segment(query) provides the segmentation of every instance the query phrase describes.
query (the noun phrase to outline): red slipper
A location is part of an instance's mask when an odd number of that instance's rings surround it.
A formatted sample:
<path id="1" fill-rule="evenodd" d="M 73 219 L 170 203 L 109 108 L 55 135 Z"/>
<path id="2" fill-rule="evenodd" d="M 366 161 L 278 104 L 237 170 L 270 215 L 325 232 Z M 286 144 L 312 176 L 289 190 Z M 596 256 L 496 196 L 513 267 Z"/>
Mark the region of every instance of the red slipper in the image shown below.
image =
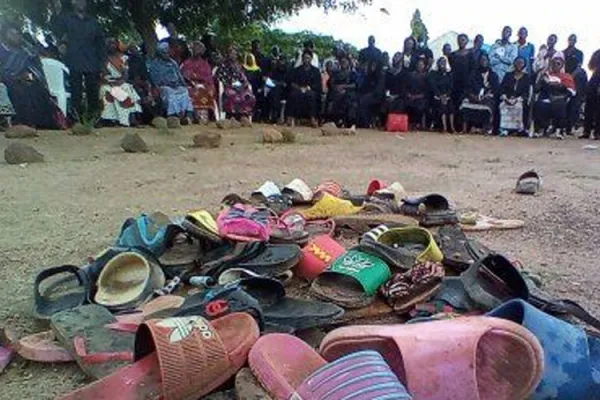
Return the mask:
<path id="1" fill-rule="evenodd" d="M 46 331 L 21 338 L 15 345 L 14 349 L 19 355 L 25 359 L 38 362 L 49 363 L 68 362 L 75 361 L 74 357 L 57 341 L 53 332 L 51 331 Z"/>
<path id="2" fill-rule="evenodd" d="M 233 376 L 246 362 L 249 351 L 259 337 L 259 327 L 250 315 L 242 313 L 234 313 L 210 322 L 200 317 L 187 317 L 148 321 L 141 326 L 136 335 L 135 348 L 135 363 L 118 370 L 105 378 L 74 392 L 60 398 L 64 400 L 186 400 L 197 399 L 213 391 Z"/>

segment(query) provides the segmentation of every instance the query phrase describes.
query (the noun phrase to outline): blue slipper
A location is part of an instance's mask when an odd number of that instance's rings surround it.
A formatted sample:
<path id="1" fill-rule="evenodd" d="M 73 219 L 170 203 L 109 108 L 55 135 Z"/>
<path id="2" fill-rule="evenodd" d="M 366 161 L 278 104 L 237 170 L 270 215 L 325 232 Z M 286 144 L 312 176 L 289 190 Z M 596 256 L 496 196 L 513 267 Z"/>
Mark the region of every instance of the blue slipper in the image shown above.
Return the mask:
<path id="1" fill-rule="evenodd" d="M 553 317 L 521 300 L 510 300 L 485 315 L 509 320 L 520 324 L 531 331 L 539 340 L 544 350 L 545 368 L 544 375 L 531 400 L 559 399 L 600 399 L 600 337 L 588 335 L 582 328 Z"/>

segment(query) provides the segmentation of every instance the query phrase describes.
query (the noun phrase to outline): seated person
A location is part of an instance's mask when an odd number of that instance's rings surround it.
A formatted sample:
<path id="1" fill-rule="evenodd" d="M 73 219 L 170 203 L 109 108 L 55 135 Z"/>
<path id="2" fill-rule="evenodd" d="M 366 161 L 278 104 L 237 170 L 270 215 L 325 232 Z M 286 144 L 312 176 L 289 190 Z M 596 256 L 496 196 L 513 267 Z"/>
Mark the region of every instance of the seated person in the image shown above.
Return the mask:
<path id="1" fill-rule="evenodd" d="M 359 128 L 369 128 L 373 127 L 375 118 L 380 112 L 385 96 L 385 76 L 382 68 L 382 64 L 381 60 L 372 60 L 367 63 L 366 70 L 362 79 L 358 86 L 358 96 L 357 123 Z"/>
<path id="2" fill-rule="evenodd" d="M 285 57 L 278 51 L 274 51 L 271 72 L 270 70 L 270 75 L 266 81 L 265 88 L 266 99 L 263 111 L 263 119 L 271 123 L 284 123 L 282 112 L 282 101 L 286 99 L 286 94 L 288 87 L 287 83 L 289 71 L 288 63 Z"/>
<path id="3" fill-rule="evenodd" d="M 19 29 L 9 24 L 5 24 L 0 32 L 0 75 L 6 87 L 10 101 L 14 109 L 13 124 L 21 124 L 40 129 L 65 129 L 66 119 L 62 112 L 57 106 L 48 89 L 40 59 L 37 55 L 32 53 L 23 46 L 23 39 Z M 8 102 L 4 101 L 7 114 L 12 110 L 7 106 Z"/>
<path id="4" fill-rule="evenodd" d="M 208 111 L 215 111 L 215 94 L 216 92 L 212 68 L 209 63 L 204 57 L 205 53 L 205 46 L 201 41 L 195 41 L 192 46 L 192 56 L 183 62 L 181 69 L 182 73 L 188 84 L 189 95 L 192 101 L 193 106 L 199 118 L 205 121 L 208 120 Z"/>
<path id="5" fill-rule="evenodd" d="M 107 41 L 107 62 L 103 78 L 103 82 L 100 88 L 100 98 L 103 102 L 103 109 L 100 117 L 106 124 L 115 124 L 123 126 L 138 125 L 137 114 L 141 113 L 140 97 L 131 84 L 127 83 L 128 65 L 128 57 L 124 55 L 120 48 L 120 44 L 116 38 L 109 38 Z"/>
<path id="6" fill-rule="evenodd" d="M 428 77 L 426 66 L 427 62 L 425 58 L 420 58 L 417 62 L 415 71 L 407 73 L 404 82 L 405 105 L 409 118 L 411 129 L 424 129 L 427 127 L 426 122 L 426 115 L 428 108 L 428 103 L 430 92 Z"/>
<path id="7" fill-rule="evenodd" d="M 531 80 L 529 75 L 526 71 L 526 60 L 520 56 L 514 60 L 514 70 L 507 73 L 501 85 L 499 110 L 500 114 L 500 136 L 507 136 L 510 132 L 515 132 L 526 135 L 529 125 L 529 106 L 531 87 Z"/>
<path id="8" fill-rule="evenodd" d="M 471 75 L 465 92 L 466 96 L 460 108 L 462 113 L 463 121 L 463 132 L 468 133 L 474 127 L 483 129 L 486 133 L 491 134 L 493 130 L 498 95 L 500 86 L 497 74 L 491 70 L 490 65 L 489 58 L 486 53 L 482 53 L 479 57 L 477 69 Z"/>
<path id="9" fill-rule="evenodd" d="M 335 122 L 338 127 L 350 127 L 355 123 L 356 115 L 356 84 L 357 80 L 356 73 L 351 67 L 349 59 L 345 56 L 340 59 L 340 68 L 333 72 L 329 80 L 329 90 L 327 100 L 327 113 L 328 117 L 331 121 Z"/>
<path id="10" fill-rule="evenodd" d="M 404 77 L 405 75 L 403 69 L 403 57 L 402 53 L 398 52 L 393 55 L 391 67 L 386 72 L 385 78 L 386 100 L 384 107 L 384 112 L 386 115 L 392 113 L 405 113 L 404 96 Z"/>
<path id="11" fill-rule="evenodd" d="M 256 99 L 253 93 L 253 89 L 246 75 L 242 66 L 238 60 L 238 52 L 236 46 L 229 46 L 227 57 L 219 64 L 216 74 L 217 79 L 223 86 L 222 111 L 228 115 L 235 118 L 245 117 L 248 118 L 252 117 L 256 103 Z"/>
<path id="12" fill-rule="evenodd" d="M 149 70 L 151 79 L 154 85 L 159 88 L 161 97 L 168 117 L 176 117 L 181 118 L 182 124 L 189 124 L 194 116 L 194 109 L 189 95 L 187 86 L 177 63 L 168 56 L 169 46 L 167 42 L 160 42 L 157 48 L 157 55 L 149 64 Z"/>
<path id="13" fill-rule="evenodd" d="M 572 76 L 575 82 L 575 88 L 576 94 L 569 100 L 567 112 L 568 116 L 567 115 L 568 120 L 566 133 L 570 135 L 579 125 L 583 105 L 585 100 L 586 88 L 588 81 L 588 76 L 586 71 L 580 65 L 577 57 L 573 56 L 565 60 L 565 71 Z"/>
<path id="14" fill-rule="evenodd" d="M 565 61 L 562 52 L 556 52 L 551 60 L 549 69 L 541 74 L 536 85 L 536 90 L 539 94 L 534 110 L 535 128 L 535 137 L 540 137 L 552 133 L 556 133 L 556 138 L 562 138 L 568 122 L 567 115 L 567 108 L 569 99 L 576 94 L 575 87 L 575 82 L 572 76 L 564 71 L 564 65 Z"/>
<path id="15" fill-rule="evenodd" d="M 140 118 L 140 122 L 144 124 L 150 124 L 154 118 L 163 115 L 163 109 L 162 100 L 160 96 L 160 89 L 152 87 L 147 66 L 145 53 L 134 46 L 130 46 L 127 52 L 128 60 L 128 81 L 134 88 L 140 97 L 142 112 Z"/>
<path id="16" fill-rule="evenodd" d="M 455 132 L 454 121 L 454 104 L 452 99 L 453 87 L 453 79 L 450 72 L 447 58 L 444 56 L 438 59 L 435 69 L 429 73 L 429 82 L 432 94 L 432 114 L 435 121 L 437 122 L 441 121 L 442 129 L 445 133 L 449 131 Z"/>
<path id="17" fill-rule="evenodd" d="M 290 90 L 288 99 L 286 112 L 288 116 L 288 123 L 293 127 L 297 118 L 310 118 L 311 126 L 316 127 L 318 126 L 317 116 L 318 112 L 318 107 L 322 90 L 322 83 L 319 69 L 312 65 L 312 52 L 305 50 L 302 57 L 302 65 L 296 68 L 291 72 L 289 80 Z"/>
<path id="18" fill-rule="evenodd" d="M 585 114 L 584 133 L 582 138 L 591 138 L 600 139 L 600 50 L 597 50 L 592 56 L 589 63 L 589 70 L 593 73 L 586 89 L 586 99 Z"/>

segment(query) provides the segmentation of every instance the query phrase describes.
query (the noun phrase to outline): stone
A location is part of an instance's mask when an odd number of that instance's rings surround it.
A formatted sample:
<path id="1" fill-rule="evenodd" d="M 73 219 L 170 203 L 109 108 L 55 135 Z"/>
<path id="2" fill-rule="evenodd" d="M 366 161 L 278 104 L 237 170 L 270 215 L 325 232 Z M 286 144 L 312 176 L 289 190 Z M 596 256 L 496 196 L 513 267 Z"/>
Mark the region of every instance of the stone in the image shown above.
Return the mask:
<path id="1" fill-rule="evenodd" d="M 335 124 L 336 123 L 330 122 L 325 124 L 321 127 L 321 132 L 323 136 L 337 136 L 340 134 L 339 130 Z"/>
<path id="2" fill-rule="evenodd" d="M 151 123 L 153 127 L 157 128 L 155 129 L 163 130 L 168 128 L 168 123 L 167 119 L 160 117 L 155 117 L 152 121 Z"/>
<path id="3" fill-rule="evenodd" d="M 280 133 L 281 133 L 283 138 L 283 142 L 288 143 L 292 143 L 296 142 L 296 133 L 290 128 L 286 127 L 282 129 L 281 128 Z"/>
<path id="4" fill-rule="evenodd" d="M 272 398 L 263 388 L 249 368 L 242 368 L 237 374 L 235 378 L 235 382 L 236 400 L 272 400 Z"/>
<path id="5" fill-rule="evenodd" d="M 121 141 L 121 146 L 124 151 L 128 153 L 145 153 L 149 152 L 149 148 L 147 144 L 139 134 L 135 132 L 134 133 L 130 132 L 130 133 L 125 134 Z"/>
<path id="6" fill-rule="evenodd" d="M 176 117 L 168 117 L 167 120 L 167 128 L 170 129 L 180 129 L 181 127 L 181 122 L 180 118 Z"/>
<path id="7" fill-rule="evenodd" d="M 222 139 L 222 135 L 217 132 L 205 132 L 197 134 L 193 138 L 193 143 L 194 147 L 203 148 L 216 148 L 220 147 Z"/>
<path id="8" fill-rule="evenodd" d="M 21 143 L 17 142 L 15 143 L 11 143 L 5 150 L 4 155 L 5 159 L 8 164 L 15 164 L 38 163 L 45 161 L 44 155 L 31 146 Z"/>
<path id="9" fill-rule="evenodd" d="M 240 121 L 241 127 L 250 128 L 252 128 L 253 125 L 251 120 L 248 117 L 244 116 L 240 119 Z"/>
<path id="10" fill-rule="evenodd" d="M 25 125 L 16 125 L 14 126 L 8 127 L 5 133 L 5 137 L 10 139 L 23 138 L 30 138 L 39 137 L 39 134 L 36 129 Z"/>
<path id="11" fill-rule="evenodd" d="M 90 135 L 94 132 L 93 131 L 92 127 L 79 123 L 76 123 L 71 129 L 71 134 L 75 136 L 86 136 Z"/>
<path id="12" fill-rule="evenodd" d="M 224 130 L 231 129 L 231 124 L 230 120 L 224 119 L 216 121 L 216 124 L 217 128 Z"/>
<path id="13" fill-rule="evenodd" d="M 279 143 L 283 142 L 284 139 L 282 133 L 281 133 L 277 130 L 273 128 L 265 128 L 263 131 L 262 140 L 263 138 L 263 143 Z"/>

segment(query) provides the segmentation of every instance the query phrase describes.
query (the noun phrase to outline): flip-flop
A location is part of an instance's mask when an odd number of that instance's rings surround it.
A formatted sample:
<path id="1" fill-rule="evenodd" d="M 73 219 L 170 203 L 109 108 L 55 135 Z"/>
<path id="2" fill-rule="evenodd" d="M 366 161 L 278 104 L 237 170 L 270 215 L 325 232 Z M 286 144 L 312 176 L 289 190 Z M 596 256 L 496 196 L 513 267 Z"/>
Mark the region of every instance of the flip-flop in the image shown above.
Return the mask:
<path id="1" fill-rule="evenodd" d="M 339 198 L 327 192 L 325 192 L 322 196 L 311 208 L 299 211 L 300 214 L 307 220 L 311 220 L 324 219 L 338 216 L 351 215 L 356 214 L 361 211 L 361 207 L 354 206 L 350 201 Z"/>
<path id="2" fill-rule="evenodd" d="M 387 188 L 388 185 L 383 181 L 382 180 L 374 179 L 369 184 L 367 190 L 367 196 L 373 196 L 376 192 L 381 190 Z"/>
<path id="3" fill-rule="evenodd" d="M 438 242 L 443 254 L 443 265 L 460 274 L 465 271 L 480 258 L 475 254 L 471 250 L 475 245 L 485 253 L 489 253 L 491 251 L 474 240 L 467 238 L 460 226 L 456 225 L 448 225 L 440 228 L 436 236 Z"/>
<path id="4" fill-rule="evenodd" d="M 166 238 L 169 226 L 171 223 L 170 219 L 164 214 L 160 213 L 155 213 L 151 215 L 142 214 L 138 219 L 128 219 L 121 228 L 121 232 L 116 243 L 116 247 L 127 248 L 132 248 L 143 249 L 158 257 L 164 252 L 166 245 Z"/>
<path id="5" fill-rule="evenodd" d="M 310 188 L 303 180 L 296 178 L 282 189 L 282 194 L 289 196 L 292 200 L 294 204 L 298 205 L 307 204 L 313 200 L 314 194 Z"/>
<path id="6" fill-rule="evenodd" d="M 378 351 L 388 363 L 396 375 L 416 400 L 442 400 L 459 399 L 502 400 L 525 399 L 532 394 L 542 378 L 544 363 L 543 350 L 534 335 L 526 329 L 512 322 L 490 317 L 465 317 L 451 320 L 420 323 L 404 325 L 370 326 L 355 326 L 340 328 L 329 333 L 322 342 L 320 352 L 324 358 L 331 361 L 358 351 L 371 350 Z"/>
<path id="7" fill-rule="evenodd" d="M 14 351 L 11 349 L 4 347 L 0 345 L 0 375 L 4 370 L 10 363 L 14 356 Z"/>
<path id="8" fill-rule="evenodd" d="M 271 181 L 266 181 L 260 188 L 252 192 L 251 197 L 253 199 L 265 200 L 271 197 L 283 195 L 281 191 L 275 182 Z"/>
<path id="9" fill-rule="evenodd" d="M 186 299 L 182 296 L 168 295 L 164 295 L 154 299 L 138 308 L 131 313 L 116 315 L 117 322 L 115 326 L 131 324 L 140 325 L 147 319 L 151 319 L 151 316 L 166 310 L 175 309 L 181 307 Z M 109 327 L 112 325 L 106 325 Z"/>
<path id="10" fill-rule="evenodd" d="M 260 210 L 251 206 L 238 203 L 230 207 L 224 208 L 219 214 L 217 221 L 220 236 L 230 240 L 245 242 L 259 241 L 258 242 L 268 241 L 270 235 L 269 212 L 266 210 Z"/>
<path id="11" fill-rule="evenodd" d="M 392 201 L 399 205 L 402 199 L 406 198 L 407 194 L 406 190 L 404 189 L 403 185 L 398 182 L 395 182 L 390 185 L 386 187 L 379 189 L 373 193 L 373 197 L 374 196 L 378 198 L 387 199 Z"/>
<path id="12" fill-rule="evenodd" d="M 520 229 L 525 226 L 525 222 L 521 220 L 508 220 L 491 217 L 478 214 L 466 215 L 461 216 L 461 223 L 460 225 L 463 231 L 475 232 L 479 232 L 497 230 L 509 230 Z"/>
<path id="13" fill-rule="evenodd" d="M 327 180 L 318 185 L 313 191 L 314 193 L 314 198 L 320 198 L 326 194 L 329 194 L 335 197 L 340 198 L 342 197 L 344 192 L 342 186 L 338 183 L 332 180 Z"/>
<path id="14" fill-rule="evenodd" d="M 318 276 L 311 286 L 311 294 L 320 299 L 331 302 L 345 308 L 360 308 L 365 307 L 372 303 L 379 288 L 391 278 L 390 268 L 383 260 L 371 254 L 356 250 L 351 250 L 337 259 L 329 269 Z"/>
<path id="15" fill-rule="evenodd" d="M 58 363 L 75 361 L 75 359 L 60 343 L 56 341 L 54 333 L 51 331 L 46 331 L 21 338 L 11 347 L 23 358 L 27 360 L 44 363 Z"/>
<path id="16" fill-rule="evenodd" d="M 249 314 L 235 313 L 210 322 L 200 317 L 187 317 L 147 321 L 137 332 L 135 342 L 135 363 L 119 370 L 107 377 L 61 398 L 63 400 L 106 400 L 118 398 L 132 400 L 184 400 L 201 398 L 214 390 L 231 378 L 246 362 L 249 351 L 259 337 L 259 329 L 253 318 Z"/>
<path id="17" fill-rule="evenodd" d="M 300 260 L 302 253 L 300 247 L 294 244 L 280 245 L 262 245 L 262 250 L 254 257 L 246 261 L 239 262 L 235 267 L 251 271 L 261 276 L 274 277 L 282 274 L 290 270 L 296 266 Z"/>
<path id="18" fill-rule="evenodd" d="M 91 286 L 88 277 L 81 268 L 71 265 L 65 265 L 57 267 L 49 268 L 39 273 L 36 278 L 34 284 L 34 313 L 36 318 L 42 320 L 48 320 L 55 314 L 65 310 L 69 310 L 82 305 L 88 301 Z"/>
<path id="19" fill-rule="evenodd" d="M 321 400 L 336 400 L 349 399 L 362 400 L 385 399 L 410 400 L 411 397 L 379 353 L 372 351 L 364 351 L 355 353 L 328 364 L 312 347 L 296 337 L 283 334 L 270 334 L 259 339 L 250 352 L 248 359 L 250 367 L 258 380 L 276 400 L 302 399 Z"/>
<path id="20" fill-rule="evenodd" d="M 432 262 L 417 263 L 409 272 L 395 274 L 389 281 L 382 286 L 380 290 L 382 294 L 398 314 L 404 314 L 409 312 L 418 304 L 429 300 L 440 288 L 445 274 L 444 268 L 441 264 Z"/>
<path id="21" fill-rule="evenodd" d="M 310 281 L 314 280 L 319 275 L 335 262 L 336 259 L 343 255 L 347 251 L 344 247 L 328 235 L 321 235 L 312 239 L 302 250 L 302 256 L 294 271 L 296 275 Z"/>
<path id="22" fill-rule="evenodd" d="M 401 207 L 402 213 L 412 216 L 420 216 L 420 225 L 428 227 L 458 224 L 458 218 L 455 211 L 451 209 L 448 201 L 444 196 L 437 194 L 432 194 L 421 197 L 413 198 L 405 198 Z"/>
<path id="23" fill-rule="evenodd" d="M 560 399 L 589 399 L 598 398 L 600 385 L 600 336 L 588 334 L 580 327 L 568 323 L 551 316 L 520 300 L 512 300 L 489 312 L 488 316 L 505 319 L 523 326 L 533 333 L 540 342 L 544 350 L 545 368 L 542 380 L 531 398 L 533 400 Z"/>
<path id="24" fill-rule="evenodd" d="M 130 363 L 133 359 L 132 351 L 134 335 L 126 332 L 119 332 L 105 327 L 118 321 L 106 308 L 96 305 L 85 305 L 74 309 L 55 314 L 51 320 L 51 328 L 57 340 L 75 359 L 82 370 L 93 379 L 99 379 Z"/>
<path id="25" fill-rule="evenodd" d="M 540 178 L 539 174 L 532 170 L 524 173 L 519 178 L 516 185 L 515 191 L 519 194 L 530 195 L 534 195 L 541 189 L 542 183 L 541 176 Z"/>
<path id="26" fill-rule="evenodd" d="M 217 224 L 215 220 L 211 214 L 205 210 L 200 210 L 189 213 L 180 223 L 183 229 L 191 235 L 199 239 L 207 239 L 216 243 L 220 243 L 223 239 L 219 236 L 219 232 Z"/>
<path id="27" fill-rule="evenodd" d="M 360 235 L 364 234 L 372 229 L 384 224 L 390 228 L 397 228 L 411 226 L 418 226 L 419 222 L 413 218 L 398 214 L 355 214 L 357 215 L 334 217 L 333 219 L 338 230 L 348 229 Z"/>

